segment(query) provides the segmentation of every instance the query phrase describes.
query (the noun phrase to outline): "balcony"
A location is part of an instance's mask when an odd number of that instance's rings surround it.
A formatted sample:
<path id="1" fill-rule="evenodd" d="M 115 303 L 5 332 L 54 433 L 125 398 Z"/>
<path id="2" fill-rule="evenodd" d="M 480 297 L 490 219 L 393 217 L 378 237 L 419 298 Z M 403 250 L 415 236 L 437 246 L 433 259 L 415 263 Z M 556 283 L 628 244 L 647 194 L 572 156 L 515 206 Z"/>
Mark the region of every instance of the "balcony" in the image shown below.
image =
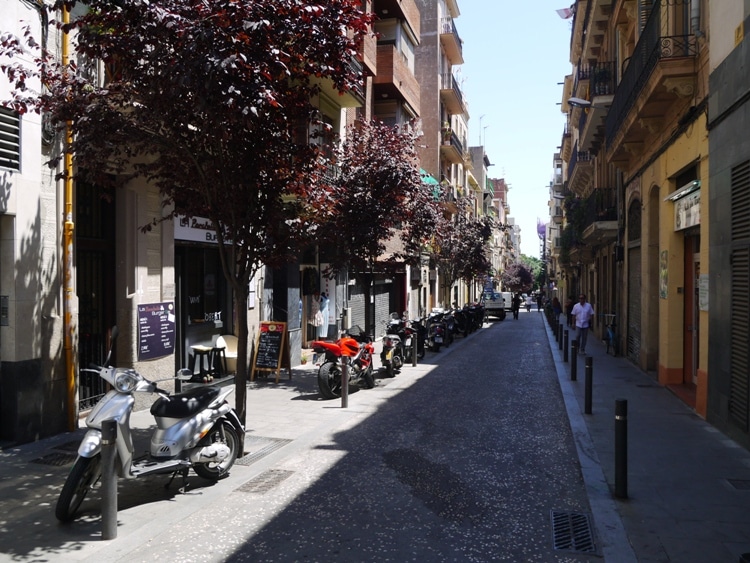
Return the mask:
<path id="1" fill-rule="evenodd" d="M 377 0 L 375 3 L 375 12 L 380 20 L 394 19 L 403 19 L 414 35 L 418 42 L 421 36 L 420 23 L 420 12 L 415 0 Z"/>
<path id="2" fill-rule="evenodd" d="M 616 240 L 618 229 L 616 191 L 612 188 L 598 188 L 585 200 L 585 212 L 584 228 L 581 239 L 584 243 L 591 246 L 596 246 L 609 243 Z"/>
<path id="3" fill-rule="evenodd" d="M 597 153 L 604 139 L 604 128 L 607 112 L 613 101 L 615 89 L 616 65 L 612 62 L 600 62 L 590 67 L 589 90 L 591 107 L 586 109 L 576 109 L 580 113 L 578 121 L 579 141 L 579 150 Z"/>
<path id="4" fill-rule="evenodd" d="M 439 186 L 440 190 L 437 194 L 436 200 L 440 202 L 445 210 L 453 214 L 458 213 L 457 196 L 457 188 L 444 179 Z"/>
<path id="5" fill-rule="evenodd" d="M 440 96 L 441 100 L 449 114 L 463 114 L 465 110 L 464 100 L 462 92 L 451 72 L 441 74 L 440 79 Z"/>
<path id="6" fill-rule="evenodd" d="M 331 99 L 336 101 L 341 108 L 361 107 L 364 103 L 365 99 L 363 66 L 360 61 L 353 57 L 348 60 L 349 70 L 358 75 L 362 80 L 356 87 L 343 93 L 339 92 L 332 80 L 325 78 L 313 78 L 312 82 L 317 84 L 320 88 L 321 92 L 327 94 Z"/>
<path id="7" fill-rule="evenodd" d="M 452 65 L 459 65 L 464 63 L 462 52 L 462 42 L 457 31 L 452 17 L 444 17 L 441 19 L 440 36 L 440 41 L 446 56 Z"/>
<path id="8" fill-rule="evenodd" d="M 413 73 L 409 68 L 404 57 L 393 43 L 385 43 L 377 45 L 377 63 L 378 73 L 373 79 L 373 85 L 377 100 L 392 98 L 404 100 L 414 111 L 418 115 L 420 111 L 420 87 Z"/>
<path id="9" fill-rule="evenodd" d="M 631 157 L 639 157 L 650 144 L 650 137 L 663 131 L 664 116 L 673 111 L 675 104 L 681 103 L 687 107 L 695 91 L 697 78 L 697 38 L 689 32 L 683 14 L 689 11 L 691 0 L 656 0 L 637 44 L 616 90 L 605 124 L 606 147 L 611 161 L 629 163 Z"/>
<path id="10" fill-rule="evenodd" d="M 571 157 L 568 166 L 568 189 L 574 194 L 584 197 L 588 192 L 592 182 L 594 169 L 593 164 L 593 157 L 590 152 L 578 150 L 578 144 L 576 143 L 573 149 Z"/>
<path id="11" fill-rule="evenodd" d="M 360 59 L 368 75 L 373 76 L 377 74 L 377 38 L 373 35 L 368 34 L 363 37 L 360 42 L 359 53 Z"/>
<path id="12" fill-rule="evenodd" d="M 562 208 L 558 205 L 551 209 L 550 215 L 553 222 L 558 225 L 562 223 L 563 219 L 563 212 Z"/>
<path id="13" fill-rule="evenodd" d="M 447 160 L 453 164 L 462 164 L 464 161 L 464 146 L 456 133 L 449 130 L 445 130 L 442 135 L 442 140 L 440 148 L 441 157 Z"/>

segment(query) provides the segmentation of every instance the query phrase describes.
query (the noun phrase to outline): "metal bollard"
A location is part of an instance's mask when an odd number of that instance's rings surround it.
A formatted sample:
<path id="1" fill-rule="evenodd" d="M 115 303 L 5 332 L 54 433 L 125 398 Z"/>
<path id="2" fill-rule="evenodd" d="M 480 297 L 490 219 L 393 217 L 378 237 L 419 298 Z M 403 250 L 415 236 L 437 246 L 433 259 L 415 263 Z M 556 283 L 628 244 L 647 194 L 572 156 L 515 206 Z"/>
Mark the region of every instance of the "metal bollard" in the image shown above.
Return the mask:
<path id="1" fill-rule="evenodd" d="M 585 414 L 592 414 L 592 394 L 593 372 L 593 357 L 587 356 L 585 360 L 585 393 L 584 410 Z"/>
<path id="2" fill-rule="evenodd" d="M 418 336 L 416 332 L 411 336 L 412 342 L 412 367 L 416 367 L 418 362 L 418 344 L 419 346 Z"/>
<path id="3" fill-rule="evenodd" d="M 615 497 L 623 499 L 628 498 L 627 489 L 627 399 L 617 399 L 615 407 Z"/>
<path id="4" fill-rule="evenodd" d="M 102 539 L 107 540 L 117 538 L 117 476 L 115 466 L 117 427 L 117 422 L 112 419 L 102 421 L 102 447 L 101 451 L 102 467 L 101 479 L 102 483 L 101 489 L 102 501 Z"/>
<path id="5" fill-rule="evenodd" d="M 349 356 L 342 356 L 341 361 L 342 361 L 341 386 L 341 408 L 348 408 L 348 374 Z"/>
<path id="6" fill-rule="evenodd" d="M 561 350 L 563 349 L 563 328 L 564 328 L 562 324 L 558 324 L 558 349 Z"/>
<path id="7" fill-rule="evenodd" d="M 573 338 L 571 346 L 571 351 L 570 366 L 571 364 L 570 379 L 572 381 L 577 381 L 577 372 L 578 340 Z"/>
<path id="8" fill-rule="evenodd" d="M 566 329 L 564 329 L 563 348 L 563 360 L 564 362 L 568 362 L 569 347 L 569 331 Z"/>

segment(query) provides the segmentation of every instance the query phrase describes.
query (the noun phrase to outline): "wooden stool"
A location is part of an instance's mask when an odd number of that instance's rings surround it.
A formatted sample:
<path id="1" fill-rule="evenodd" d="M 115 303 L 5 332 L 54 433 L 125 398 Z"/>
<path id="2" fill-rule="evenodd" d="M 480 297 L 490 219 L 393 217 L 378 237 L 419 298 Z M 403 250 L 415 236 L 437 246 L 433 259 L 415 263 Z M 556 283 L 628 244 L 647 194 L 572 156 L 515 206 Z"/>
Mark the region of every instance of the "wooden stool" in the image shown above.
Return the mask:
<path id="1" fill-rule="evenodd" d="M 225 347 L 213 347 L 211 353 L 211 366 L 216 377 L 223 377 L 228 375 L 226 356 L 226 351 Z"/>
<path id="2" fill-rule="evenodd" d="M 213 372 L 212 359 L 213 353 L 212 355 L 213 348 L 209 346 L 199 345 L 194 345 L 190 347 L 193 351 L 190 362 L 190 370 L 193 374 L 192 380 L 195 381 L 209 382 L 213 379 L 212 372 Z M 194 374 L 195 365 L 196 361 L 199 363 L 199 374 Z M 208 363 L 208 368 L 204 369 L 204 357 Z"/>

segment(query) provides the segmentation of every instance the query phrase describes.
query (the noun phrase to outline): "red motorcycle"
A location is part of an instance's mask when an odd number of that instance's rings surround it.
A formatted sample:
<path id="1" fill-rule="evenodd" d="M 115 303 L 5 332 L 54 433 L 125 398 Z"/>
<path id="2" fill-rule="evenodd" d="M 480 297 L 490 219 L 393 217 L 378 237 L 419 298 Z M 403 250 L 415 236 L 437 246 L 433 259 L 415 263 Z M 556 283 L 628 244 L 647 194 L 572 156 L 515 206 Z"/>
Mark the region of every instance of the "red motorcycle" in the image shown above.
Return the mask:
<path id="1" fill-rule="evenodd" d="M 312 349 L 319 354 L 324 354 L 324 360 L 318 371 L 318 384 L 321 395 L 326 399 L 335 399 L 341 396 L 342 357 L 349 357 L 348 369 L 349 383 L 358 385 L 362 383 L 364 387 L 370 389 L 374 387 L 374 380 L 372 360 L 374 351 L 371 337 L 363 333 L 359 327 L 354 327 L 342 335 L 336 342 L 326 341 L 312 341 Z"/>

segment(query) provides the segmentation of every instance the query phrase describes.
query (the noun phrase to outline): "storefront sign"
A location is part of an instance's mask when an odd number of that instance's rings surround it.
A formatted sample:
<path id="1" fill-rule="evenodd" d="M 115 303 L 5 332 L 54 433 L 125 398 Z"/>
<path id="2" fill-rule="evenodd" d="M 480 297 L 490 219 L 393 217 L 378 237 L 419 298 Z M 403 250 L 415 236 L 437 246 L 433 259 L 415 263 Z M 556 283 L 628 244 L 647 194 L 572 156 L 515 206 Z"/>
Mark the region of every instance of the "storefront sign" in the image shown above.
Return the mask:
<path id="1" fill-rule="evenodd" d="M 210 243 L 217 244 L 217 239 L 215 231 L 210 220 L 206 218 L 196 217 L 176 216 L 174 220 L 174 236 L 175 240 Z"/>
<path id="2" fill-rule="evenodd" d="M 696 190 L 681 198 L 674 201 L 674 227 L 675 231 L 683 230 L 700 224 L 700 190 Z"/>
<path id="3" fill-rule="evenodd" d="M 175 317 L 174 304 L 170 302 L 138 305 L 138 361 L 155 359 L 173 354 L 175 345 Z"/>

